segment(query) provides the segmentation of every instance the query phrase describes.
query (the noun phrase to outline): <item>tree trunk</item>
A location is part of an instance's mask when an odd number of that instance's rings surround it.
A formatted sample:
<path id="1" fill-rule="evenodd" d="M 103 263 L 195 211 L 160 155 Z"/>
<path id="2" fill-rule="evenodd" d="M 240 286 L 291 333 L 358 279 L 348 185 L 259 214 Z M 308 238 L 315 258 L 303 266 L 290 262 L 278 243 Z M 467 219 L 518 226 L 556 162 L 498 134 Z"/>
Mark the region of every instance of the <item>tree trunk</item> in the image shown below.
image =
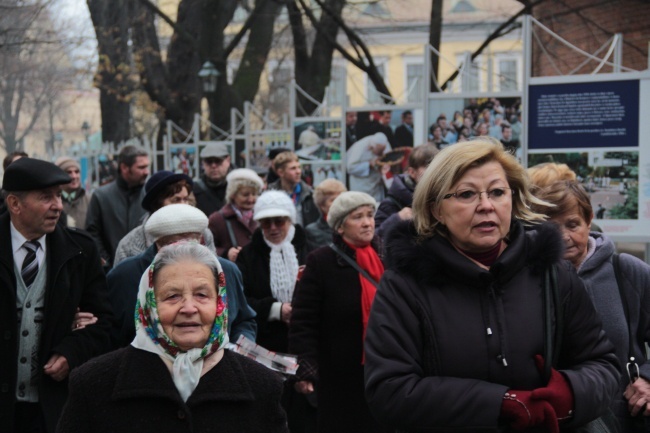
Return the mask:
<path id="1" fill-rule="evenodd" d="M 442 23 L 442 17 L 443 1 L 433 1 L 431 11 L 429 33 L 429 45 L 439 52 L 440 50 Z M 439 82 L 439 56 L 431 52 L 430 59 L 430 68 L 431 74 L 429 77 L 429 92 L 437 92 L 438 88 L 435 82 Z"/>
<path id="2" fill-rule="evenodd" d="M 131 67 L 131 58 L 128 45 L 129 35 L 129 12 L 131 8 L 131 0 L 113 0 L 109 2 L 104 0 L 87 0 L 88 6 L 98 42 L 99 58 L 97 72 L 95 76 L 95 85 L 100 91 L 100 101 L 102 124 L 102 140 L 117 143 L 130 138 L 130 106 L 129 99 L 132 89 L 132 85 L 130 81 Z"/>

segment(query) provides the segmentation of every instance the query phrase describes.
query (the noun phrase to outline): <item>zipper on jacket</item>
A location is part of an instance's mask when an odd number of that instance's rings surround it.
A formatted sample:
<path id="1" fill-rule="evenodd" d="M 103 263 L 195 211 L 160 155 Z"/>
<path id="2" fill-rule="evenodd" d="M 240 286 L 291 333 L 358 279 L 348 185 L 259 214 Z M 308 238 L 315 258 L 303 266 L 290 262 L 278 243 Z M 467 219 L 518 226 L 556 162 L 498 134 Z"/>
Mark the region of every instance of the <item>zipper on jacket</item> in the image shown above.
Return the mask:
<path id="1" fill-rule="evenodd" d="M 498 308 L 496 308 L 497 300 L 495 289 L 495 283 L 491 282 L 488 287 L 488 292 L 490 301 L 495 307 L 495 313 L 497 317 L 497 327 L 499 335 L 499 350 L 501 353 L 497 355 L 497 359 L 504 367 L 508 367 L 508 363 L 504 353 L 503 354 L 504 342 L 504 328 L 500 319 L 499 315 Z M 490 327 L 488 327 L 488 335 L 491 335 L 492 332 Z"/>

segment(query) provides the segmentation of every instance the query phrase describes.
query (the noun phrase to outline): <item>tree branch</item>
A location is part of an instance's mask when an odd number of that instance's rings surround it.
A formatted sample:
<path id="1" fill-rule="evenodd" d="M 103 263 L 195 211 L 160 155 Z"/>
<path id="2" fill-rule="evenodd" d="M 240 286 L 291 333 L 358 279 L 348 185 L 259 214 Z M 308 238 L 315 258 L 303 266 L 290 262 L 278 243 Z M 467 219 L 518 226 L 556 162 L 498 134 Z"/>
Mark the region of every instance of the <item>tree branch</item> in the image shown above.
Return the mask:
<path id="1" fill-rule="evenodd" d="M 185 38 L 188 42 L 192 44 L 198 53 L 199 47 L 198 40 L 195 38 L 181 26 L 180 26 L 175 22 L 167 15 L 149 0 L 138 0 L 142 5 L 148 8 L 157 15 L 159 16 L 178 33 L 181 37 Z"/>

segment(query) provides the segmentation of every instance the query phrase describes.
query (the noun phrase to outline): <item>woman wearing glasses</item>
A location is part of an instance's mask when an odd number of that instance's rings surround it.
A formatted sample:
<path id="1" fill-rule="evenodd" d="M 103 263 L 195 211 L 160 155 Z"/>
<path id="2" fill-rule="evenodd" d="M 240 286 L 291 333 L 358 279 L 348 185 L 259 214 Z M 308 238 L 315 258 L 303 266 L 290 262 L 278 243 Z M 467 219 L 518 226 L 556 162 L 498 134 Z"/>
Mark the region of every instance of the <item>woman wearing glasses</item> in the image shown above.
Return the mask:
<path id="1" fill-rule="evenodd" d="M 559 181 L 539 190 L 535 196 L 556 206 L 546 210 L 548 218 L 559 225 L 566 248 L 564 256 L 575 268 L 581 279 L 585 282 L 587 290 L 601 318 L 608 337 L 615 343 L 616 352 L 624 372 L 612 409 L 620 423 L 624 432 L 647 432 L 645 419 L 650 413 L 650 364 L 647 359 L 645 345 L 650 339 L 650 266 L 637 258 L 626 254 L 617 257 L 614 242 L 603 233 L 592 231 L 592 221 L 594 214 L 589 196 L 581 184 L 574 181 Z M 616 276 L 616 266 L 620 272 Z"/>
<path id="2" fill-rule="evenodd" d="M 292 311 L 292 299 L 300 268 L 305 262 L 307 250 L 305 233 L 301 226 L 296 224 L 296 209 L 290 197 L 284 191 L 266 191 L 259 196 L 254 207 L 254 218 L 261 225 L 253 234 L 252 241 L 239 252 L 236 263 L 242 272 L 245 295 L 249 304 L 256 311 L 257 333 L 257 343 L 267 349 L 275 352 L 288 353 L 288 328 Z M 305 396 L 296 392 L 291 385 L 285 384 L 282 402 L 287 414 L 290 431 L 299 433 L 314 431 L 316 413 L 314 408 L 310 406 Z"/>
<path id="3" fill-rule="evenodd" d="M 571 428 L 587 424 L 608 409 L 619 379 L 616 356 L 580 279 L 562 263 L 562 241 L 555 226 L 540 223 L 544 215 L 530 211 L 529 203 L 546 204 L 530 195 L 525 171 L 498 141 L 478 139 L 444 148 L 430 164 L 415 191 L 413 205 L 414 221 L 402 223 L 387 237 L 386 269 L 375 298 L 366 335 L 366 395 L 372 412 L 382 421 L 402 431 L 559 431 L 559 426 Z"/>

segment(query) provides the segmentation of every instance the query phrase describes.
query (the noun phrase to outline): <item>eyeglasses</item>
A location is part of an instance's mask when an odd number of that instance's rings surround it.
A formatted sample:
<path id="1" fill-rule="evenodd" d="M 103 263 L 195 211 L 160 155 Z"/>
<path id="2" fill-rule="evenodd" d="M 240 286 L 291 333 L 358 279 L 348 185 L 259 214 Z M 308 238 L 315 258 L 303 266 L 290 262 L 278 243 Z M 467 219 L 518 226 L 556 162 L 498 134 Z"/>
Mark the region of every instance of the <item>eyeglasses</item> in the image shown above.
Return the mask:
<path id="1" fill-rule="evenodd" d="M 514 190 L 510 188 L 504 187 L 499 187 L 483 191 L 478 191 L 470 189 L 460 190 L 444 195 L 442 199 L 448 199 L 453 197 L 462 204 L 471 204 L 479 200 L 482 193 L 486 194 L 488 199 L 494 203 L 498 203 L 506 201 L 510 197 L 510 193 Z"/>
<path id="2" fill-rule="evenodd" d="M 225 158 L 209 157 L 203 159 L 204 163 L 208 165 L 217 164 L 215 165 L 220 165 L 224 162 Z"/>
<path id="3" fill-rule="evenodd" d="M 271 227 L 273 225 L 276 227 L 281 227 L 286 223 L 287 219 L 286 217 L 274 217 L 272 218 L 265 218 L 260 220 L 260 224 L 262 228 L 267 229 Z"/>

